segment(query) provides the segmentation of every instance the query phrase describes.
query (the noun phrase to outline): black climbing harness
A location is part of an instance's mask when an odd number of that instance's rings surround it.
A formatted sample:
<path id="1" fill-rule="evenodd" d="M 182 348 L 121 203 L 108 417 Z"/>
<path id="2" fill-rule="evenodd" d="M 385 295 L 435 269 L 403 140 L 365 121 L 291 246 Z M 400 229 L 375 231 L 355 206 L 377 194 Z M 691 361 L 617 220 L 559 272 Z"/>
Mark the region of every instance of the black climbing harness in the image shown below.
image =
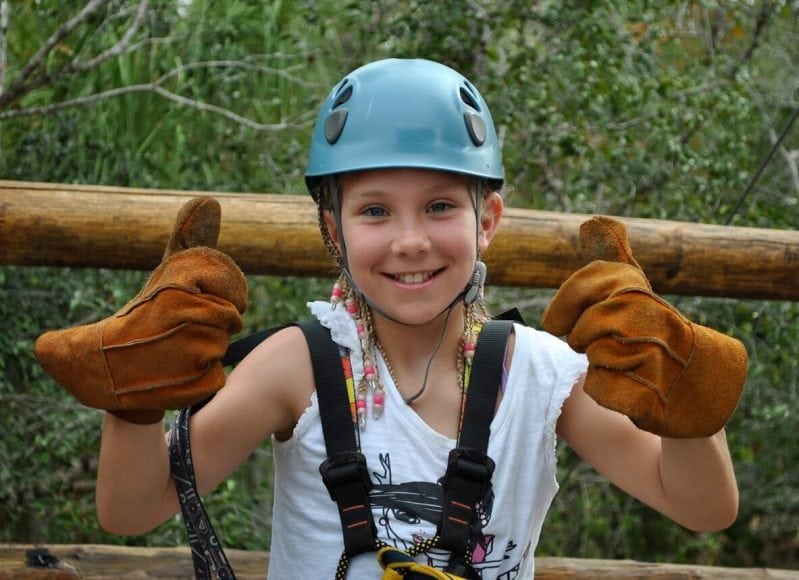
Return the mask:
<path id="1" fill-rule="evenodd" d="M 447 469 L 442 482 L 445 500 L 436 536 L 403 552 L 378 539 L 370 505 L 369 493 L 372 488 L 365 459 L 358 449 L 339 351 L 328 330 L 316 321 L 302 321 L 295 324 L 303 331 L 310 351 L 327 455 L 327 459 L 320 465 L 320 473 L 332 500 L 336 502 L 341 520 L 344 548 L 335 577 L 340 580 L 346 577 L 351 557 L 370 551 L 378 552 L 378 560 L 387 572 L 397 578 L 480 578 L 472 566 L 470 543 L 476 517 L 475 506 L 490 493 L 494 463 L 487 454 L 489 431 L 502 378 L 505 347 L 514 320 L 521 320 L 516 310 L 484 323 L 477 341 L 457 446 L 450 452 Z M 234 574 L 197 491 L 189 439 L 189 420 L 208 400 L 180 412 L 170 432 L 169 443 L 170 464 L 191 549 L 195 575 L 199 579 L 234 579 Z M 281 326 L 262 331 L 233 342 L 222 359 L 223 365 L 235 364 L 270 335 L 285 327 Z M 452 553 L 448 566 L 444 572 L 416 563 L 413 558 L 435 547 Z"/>

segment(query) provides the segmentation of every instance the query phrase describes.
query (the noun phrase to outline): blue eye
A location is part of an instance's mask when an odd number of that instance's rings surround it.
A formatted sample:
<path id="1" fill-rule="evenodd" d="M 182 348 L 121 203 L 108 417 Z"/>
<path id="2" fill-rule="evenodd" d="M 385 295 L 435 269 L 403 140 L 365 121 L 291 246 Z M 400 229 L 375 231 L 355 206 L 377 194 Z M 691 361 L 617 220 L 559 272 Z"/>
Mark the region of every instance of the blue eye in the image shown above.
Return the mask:
<path id="1" fill-rule="evenodd" d="M 437 213 L 445 211 L 453 207 L 450 203 L 441 201 L 443 202 L 436 202 L 432 204 L 429 209 L 432 213 Z"/>
<path id="2" fill-rule="evenodd" d="M 363 212 L 363 214 L 369 217 L 384 217 L 387 213 L 385 209 L 381 207 L 377 206 L 371 206 L 366 208 Z"/>

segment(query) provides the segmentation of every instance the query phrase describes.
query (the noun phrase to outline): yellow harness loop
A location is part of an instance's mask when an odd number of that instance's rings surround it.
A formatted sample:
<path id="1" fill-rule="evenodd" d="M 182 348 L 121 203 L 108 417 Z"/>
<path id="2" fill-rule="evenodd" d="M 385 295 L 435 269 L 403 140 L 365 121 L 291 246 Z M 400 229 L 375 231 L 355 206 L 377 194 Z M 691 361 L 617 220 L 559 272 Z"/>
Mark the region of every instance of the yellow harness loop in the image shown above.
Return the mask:
<path id="1" fill-rule="evenodd" d="M 377 559 L 384 571 L 382 580 L 400 580 L 427 579 L 429 578 L 441 580 L 467 580 L 462 577 L 450 574 L 436 568 L 416 562 L 409 554 L 391 546 L 387 546 L 380 549 L 377 554 Z"/>

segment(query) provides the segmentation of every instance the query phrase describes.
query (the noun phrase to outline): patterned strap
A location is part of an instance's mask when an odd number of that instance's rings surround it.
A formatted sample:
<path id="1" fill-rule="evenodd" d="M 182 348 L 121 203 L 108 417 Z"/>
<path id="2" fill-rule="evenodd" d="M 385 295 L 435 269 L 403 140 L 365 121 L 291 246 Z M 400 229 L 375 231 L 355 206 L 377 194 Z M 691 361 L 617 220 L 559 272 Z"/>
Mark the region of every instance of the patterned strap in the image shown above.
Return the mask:
<path id="1" fill-rule="evenodd" d="M 171 429 L 169 437 L 169 454 L 171 471 L 176 487 L 184 522 L 188 535 L 196 578 L 200 580 L 210 580 L 215 577 L 219 580 L 236 579 L 233 571 L 224 553 L 223 548 L 210 522 L 197 489 L 190 447 L 189 430 L 189 420 L 191 409 L 183 409 L 179 414 Z"/>

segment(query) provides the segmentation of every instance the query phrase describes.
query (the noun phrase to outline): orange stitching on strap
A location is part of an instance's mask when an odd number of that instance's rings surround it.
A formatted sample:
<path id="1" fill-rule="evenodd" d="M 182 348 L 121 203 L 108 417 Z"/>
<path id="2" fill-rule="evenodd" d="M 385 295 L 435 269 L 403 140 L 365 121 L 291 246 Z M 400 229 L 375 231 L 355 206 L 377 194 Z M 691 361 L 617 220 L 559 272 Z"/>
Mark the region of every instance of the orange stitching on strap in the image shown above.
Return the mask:
<path id="1" fill-rule="evenodd" d="M 347 512 L 352 510 L 361 509 L 365 507 L 364 504 L 358 504 L 356 505 L 350 506 L 343 509 L 342 511 Z"/>

